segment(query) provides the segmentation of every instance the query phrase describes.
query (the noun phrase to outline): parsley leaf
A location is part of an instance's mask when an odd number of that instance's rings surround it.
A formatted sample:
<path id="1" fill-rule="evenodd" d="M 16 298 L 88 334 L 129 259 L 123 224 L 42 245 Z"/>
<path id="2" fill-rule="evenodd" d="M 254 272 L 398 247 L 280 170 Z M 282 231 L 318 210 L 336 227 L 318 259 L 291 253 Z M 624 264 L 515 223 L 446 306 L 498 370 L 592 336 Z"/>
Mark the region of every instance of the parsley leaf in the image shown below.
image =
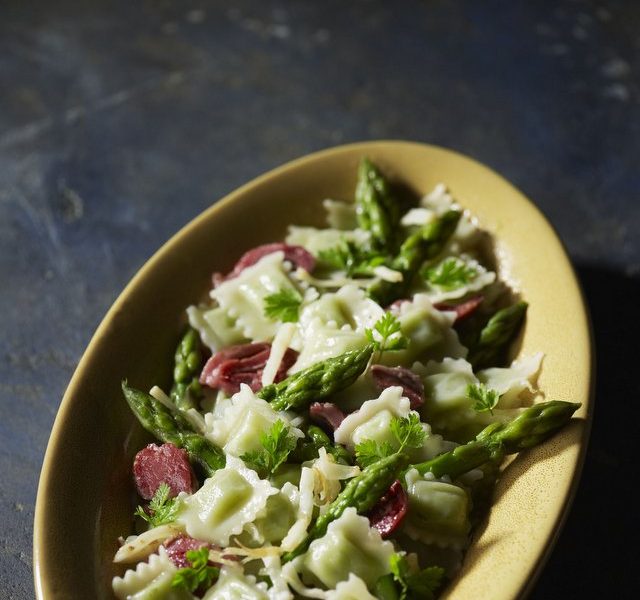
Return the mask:
<path id="1" fill-rule="evenodd" d="M 279 291 L 264 297 L 264 315 L 273 320 L 279 320 L 283 322 L 297 322 L 299 317 L 299 310 L 302 303 L 303 299 L 299 292 L 292 288 L 281 288 Z"/>
<path id="2" fill-rule="evenodd" d="M 367 439 L 357 444 L 355 448 L 356 458 L 359 465 L 364 468 L 376 462 L 381 459 L 403 451 L 407 448 L 418 449 L 424 444 L 425 433 L 418 415 L 414 413 L 410 413 L 407 417 L 393 417 L 390 424 L 390 429 L 397 442 L 397 450 L 389 441 L 379 442 L 371 439 Z"/>
<path id="3" fill-rule="evenodd" d="M 413 412 L 407 415 L 409 416 L 403 418 L 395 417 L 391 420 L 390 429 L 400 444 L 397 452 L 401 452 L 406 448 L 419 448 L 424 444 L 425 432 L 423 428 L 419 416 Z"/>
<path id="4" fill-rule="evenodd" d="M 493 416 L 493 411 L 499 400 L 499 395 L 497 391 L 492 389 L 488 389 L 482 382 L 478 384 L 469 384 L 466 389 L 466 395 L 470 400 L 475 401 L 472 408 L 477 412 L 485 412 L 489 411 Z"/>
<path id="5" fill-rule="evenodd" d="M 400 592 L 398 600 L 411 600 L 415 598 L 426 599 L 433 599 L 437 590 L 440 586 L 442 582 L 444 574 L 444 569 L 436 566 L 428 567 L 422 570 L 412 572 L 406 557 L 396 553 L 391 556 L 390 561 L 390 566 L 394 580 L 397 584 Z"/>
<path id="6" fill-rule="evenodd" d="M 467 284 L 477 276 L 478 272 L 475 268 L 469 265 L 462 259 L 455 257 L 448 257 L 435 266 L 426 268 L 422 272 L 424 279 L 428 281 L 431 285 L 436 286 L 446 291 L 457 289 Z"/>
<path id="7" fill-rule="evenodd" d="M 397 317 L 389 312 L 385 312 L 383 316 L 375 323 L 373 329 L 369 328 L 365 328 L 365 334 L 371 344 L 372 343 L 377 351 L 381 353 L 385 351 L 389 351 L 405 349 L 408 345 L 408 338 L 401 332 L 401 325 Z"/>
<path id="8" fill-rule="evenodd" d="M 170 499 L 169 495 L 171 491 L 170 486 L 165 482 L 161 482 L 149 504 L 150 513 L 147 513 L 143 507 L 139 505 L 135 511 L 135 515 L 139 516 L 150 524 L 151 527 L 156 527 L 174 521 L 180 508 L 180 503 L 176 498 Z"/>
<path id="9" fill-rule="evenodd" d="M 205 589 L 209 588 L 218 577 L 220 571 L 218 567 L 208 566 L 209 554 L 209 547 L 203 547 L 197 550 L 190 550 L 186 552 L 186 557 L 192 566 L 179 569 L 174 575 L 171 582 L 172 587 L 183 587 L 192 592 L 201 587 Z"/>
<path id="10" fill-rule="evenodd" d="M 395 453 L 393 446 L 387 441 L 380 443 L 370 439 L 366 439 L 359 443 L 355 447 L 356 459 L 361 468 L 365 468 L 381 459 L 391 455 Z"/>
<path id="11" fill-rule="evenodd" d="M 371 276 L 375 267 L 382 265 L 386 262 L 386 257 L 376 253 L 362 249 L 353 241 L 342 239 L 340 243 L 334 247 L 319 251 L 318 257 L 322 263 L 331 268 L 344 271 L 348 277 L 367 276 Z"/>
<path id="12" fill-rule="evenodd" d="M 276 470 L 287 458 L 289 454 L 297 445 L 297 438 L 289 433 L 289 427 L 283 421 L 279 419 L 272 426 L 268 432 L 261 434 L 260 439 L 262 449 L 245 453 L 240 458 L 252 467 L 263 477 L 273 475 Z"/>

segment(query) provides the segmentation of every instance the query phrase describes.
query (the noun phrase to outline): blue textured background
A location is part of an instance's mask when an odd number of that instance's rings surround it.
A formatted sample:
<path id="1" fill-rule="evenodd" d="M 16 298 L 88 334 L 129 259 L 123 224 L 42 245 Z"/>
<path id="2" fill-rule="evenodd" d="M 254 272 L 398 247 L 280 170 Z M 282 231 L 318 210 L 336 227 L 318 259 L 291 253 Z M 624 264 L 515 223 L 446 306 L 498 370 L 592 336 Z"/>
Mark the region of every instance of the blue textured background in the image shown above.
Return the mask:
<path id="1" fill-rule="evenodd" d="M 132 275 L 169 236 L 219 197 L 264 171 L 307 152 L 350 141 L 400 137 L 447 146 L 479 159 L 507 177 L 537 204 L 556 228 L 578 269 L 593 316 L 598 356 L 596 416 L 585 472 L 570 516 L 533 598 L 637 597 L 640 588 L 630 530 L 637 521 L 636 497 L 630 488 L 638 464 L 631 460 L 640 420 L 637 364 L 640 261 L 640 1 L 422 1 L 286 2 L 50 1 L 7 0 L 0 5 L 0 469 L 0 596 L 12 599 L 32 598 L 32 524 L 39 471 L 58 404 L 81 354 L 104 313 Z"/>

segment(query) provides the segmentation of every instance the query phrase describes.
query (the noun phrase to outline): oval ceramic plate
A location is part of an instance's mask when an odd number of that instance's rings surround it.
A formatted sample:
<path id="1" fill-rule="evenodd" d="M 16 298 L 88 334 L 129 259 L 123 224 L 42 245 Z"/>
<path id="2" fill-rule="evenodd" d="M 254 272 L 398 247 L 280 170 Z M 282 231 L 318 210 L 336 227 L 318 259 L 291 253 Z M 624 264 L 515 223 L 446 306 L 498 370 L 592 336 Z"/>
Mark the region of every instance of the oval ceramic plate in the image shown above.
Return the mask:
<path id="1" fill-rule="evenodd" d="M 147 262 L 114 304 L 96 332 L 73 377 L 59 409 L 45 457 L 38 492 L 34 531 L 35 586 L 39 598 L 111 598 L 110 581 L 116 570 L 112 562 L 119 536 L 128 531 L 134 499 L 130 471 L 133 454 L 148 440 L 121 397 L 120 380 L 126 377 L 139 388 L 170 384 L 170 360 L 183 323 L 184 309 L 208 289 L 211 272 L 228 270 L 243 251 L 258 244 L 281 239 L 288 223 L 321 225 L 324 214 L 320 201 L 326 197 L 352 199 L 358 161 L 366 154 L 387 173 L 423 193 L 444 181 L 461 204 L 472 211 L 497 241 L 502 272 L 530 304 L 521 352 L 544 351 L 545 357 L 539 382 L 546 399 L 558 399 L 584 403 L 571 425 L 549 441 L 511 461 L 499 483 L 491 513 L 477 531 L 459 576 L 443 596 L 460 600 L 476 598 L 509 599 L 526 595 L 550 552 L 574 495 L 586 447 L 591 413 L 592 367 L 590 329 L 579 286 L 562 244 L 540 212 L 508 182 L 477 162 L 445 149 L 415 143 L 384 141 L 340 146 L 299 159 L 262 176 L 227 196 L 180 231 Z"/>

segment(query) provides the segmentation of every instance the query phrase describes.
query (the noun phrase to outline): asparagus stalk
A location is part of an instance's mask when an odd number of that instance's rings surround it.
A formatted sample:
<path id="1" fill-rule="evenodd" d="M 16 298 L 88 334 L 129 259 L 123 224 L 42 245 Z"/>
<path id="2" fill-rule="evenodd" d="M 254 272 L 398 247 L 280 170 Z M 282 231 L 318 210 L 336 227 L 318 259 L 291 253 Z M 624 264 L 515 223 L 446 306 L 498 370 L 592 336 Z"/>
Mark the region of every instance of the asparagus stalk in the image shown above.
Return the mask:
<path id="1" fill-rule="evenodd" d="M 225 466 L 226 459 L 223 451 L 203 436 L 195 432 L 189 422 L 178 412 L 171 411 L 169 408 L 149 394 L 128 386 L 123 380 L 122 387 L 125 398 L 131 409 L 143 427 L 161 441 L 167 443 L 171 443 L 186 450 L 191 460 L 201 466 L 205 475 L 209 477 L 217 470 Z"/>
<path id="2" fill-rule="evenodd" d="M 455 210 L 449 210 L 439 218 L 429 223 L 406 239 L 403 243 L 396 261 L 396 265 L 399 269 L 415 272 L 424 261 L 433 259 L 441 252 L 444 246 L 457 227 L 461 213 Z"/>
<path id="3" fill-rule="evenodd" d="M 315 425 L 310 425 L 307 429 L 305 442 L 300 453 L 304 460 L 311 460 L 318 457 L 319 448 L 325 448 L 328 454 L 332 455 L 337 463 L 351 465 L 353 461 L 353 457 L 349 451 L 343 446 L 334 443 L 326 433 L 319 427 Z"/>
<path id="4" fill-rule="evenodd" d="M 376 582 L 375 589 L 376 597 L 382 600 L 401 600 L 402 596 L 395 582 L 393 573 L 388 574 L 380 577 Z"/>
<path id="5" fill-rule="evenodd" d="M 372 245 L 379 250 L 394 251 L 397 227 L 399 220 L 399 207 L 392 195 L 389 183 L 375 166 L 366 158 L 361 161 L 358 171 L 358 178 L 355 195 L 356 213 L 359 226 L 363 229 L 370 231 L 372 240 Z"/>
<path id="6" fill-rule="evenodd" d="M 568 422 L 580 404 L 560 401 L 550 401 L 533 405 L 522 412 L 518 417 L 507 423 L 493 423 L 480 432 L 474 440 L 424 462 L 412 466 L 422 474 L 430 472 L 436 477 L 448 476 L 455 478 L 489 461 L 500 461 L 505 455 L 512 454 L 539 444 L 554 434 Z"/>
<path id="7" fill-rule="evenodd" d="M 472 348 L 468 359 L 475 369 L 481 369 L 499 364 L 506 351 L 519 332 L 527 311 L 528 303 L 520 301 L 495 313 L 481 331 L 477 342 Z"/>
<path id="8" fill-rule="evenodd" d="M 461 215 L 459 211 L 452 210 L 445 213 L 438 219 L 426 225 L 418 231 L 409 236 L 403 243 L 398 254 L 393 262 L 393 268 L 403 273 L 403 279 L 399 282 L 378 281 L 369 287 L 368 293 L 371 298 L 383 306 L 387 306 L 397 299 L 406 295 L 414 275 L 425 261 L 435 258 L 443 249 L 446 243 L 456 229 Z"/>
<path id="9" fill-rule="evenodd" d="M 407 462 L 406 455 L 395 453 L 387 457 L 383 458 L 367 467 L 358 475 L 350 480 L 342 491 L 328 507 L 325 513 L 318 517 L 314 525 L 309 531 L 305 539 L 293 550 L 283 555 L 282 562 L 287 562 L 304 553 L 309 547 L 312 541 L 325 535 L 329 524 L 340 517 L 347 508 L 354 507 L 359 514 L 368 513 L 388 489 Z"/>
<path id="10" fill-rule="evenodd" d="M 300 410 L 308 406 L 311 402 L 318 401 L 351 385 L 364 371 L 373 352 L 374 348 L 372 344 L 368 344 L 364 348 L 346 352 L 338 356 L 316 363 L 305 369 L 293 374 L 277 384 L 271 384 L 262 388 L 257 394 L 261 398 L 269 402 L 275 410 L 286 410 L 293 409 Z"/>
<path id="11" fill-rule="evenodd" d="M 173 373 L 174 383 L 170 393 L 170 397 L 179 409 L 184 410 L 191 408 L 197 408 L 197 401 L 201 396 L 201 389 L 199 381 L 199 374 L 202 367 L 203 358 L 200 350 L 198 333 L 190 327 L 178 344 L 175 354 L 175 364 Z"/>

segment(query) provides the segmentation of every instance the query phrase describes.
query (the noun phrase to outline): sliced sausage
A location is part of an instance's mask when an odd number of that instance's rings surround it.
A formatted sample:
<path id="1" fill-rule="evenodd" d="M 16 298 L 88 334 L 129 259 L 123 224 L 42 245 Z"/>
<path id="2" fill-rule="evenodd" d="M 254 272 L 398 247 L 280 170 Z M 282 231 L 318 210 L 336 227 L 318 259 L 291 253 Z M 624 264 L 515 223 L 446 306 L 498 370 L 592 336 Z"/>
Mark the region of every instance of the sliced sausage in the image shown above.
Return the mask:
<path id="1" fill-rule="evenodd" d="M 340 425 L 346 416 L 342 410 L 335 404 L 329 402 L 325 403 L 315 402 L 309 406 L 309 415 L 311 419 L 321 425 L 328 425 L 331 431 L 335 431 Z"/>
<path id="2" fill-rule="evenodd" d="M 243 254 L 230 272 L 225 277 L 219 273 L 214 273 L 213 278 L 213 284 L 216 286 L 225 281 L 236 277 L 245 269 L 255 264 L 262 258 L 267 255 L 280 251 L 284 252 L 284 259 L 301 268 L 311 273 L 314 269 L 316 264 L 316 258 L 302 246 L 292 245 L 281 243 L 271 243 L 256 247 Z"/>
<path id="3" fill-rule="evenodd" d="M 179 568 L 189 567 L 190 563 L 186 557 L 187 551 L 197 550 L 203 547 L 213 548 L 208 542 L 195 539 L 185 534 L 173 538 L 164 544 L 163 544 L 168 556 L 175 566 Z"/>
<path id="4" fill-rule="evenodd" d="M 170 497 L 175 497 L 181 492 L 193 493 L 197 486 L 197 480 L 189 461 L 187 452 L 170 443 L 160 445 L 150 444 L 136 454 L 133 465 L 134 480 L 139 495 L 146 500 L 152 499 L 161 483 L 166 483 L 170 489 Z"/>
<path id="5" fill-rule="evenodd" d="M 456 314 L 455 323 L 459 322 L 467 318 L 473 314 L 483 301 L 485 299 L 481 294 L 456 305 L 450 304 L 443 302 L 434 304 L 434 306 L 437 310 L 444 311 L 455 312 Z"/>
<path id="6" fill-rule="evenodd" d="M 254 392 L 259 390 L 262 386 L 262 374 L 271 351 L 271 344 L 264 342 L 257 342 L 228 347 L 212 355 L 205 365 L 200 377 L 201 383 L 215 389 L 220 389 L 229 395 L 238 392 L 242 383 L 247 384 Z M 288 347 L 285 353 L 277 371 L 274 381 L 278 382 L 286 377 L 286 373 L 296 360 L 298 353 Z"/>
<path id="7" fill-rule="evenodd" d="M 371 526 L 378 530 L 382 537 L 385 538 L 392 534 L 399 526 L 407 513 L 408 507 L 408 497 L 400 481 L 396 480 L 385 494 L 371 510 L 367 516 L 369 519 Z"/>
<path id="8" fill-rule="evenodd" d="M 399 386 L 403 388 L 403 395 L 409 399 L 411 409 L 414 410 L 421 406 L 424 402 L 424 388 L 423 383 L 419 376 L 409 369 L 402 367 L 390 367 L 378 364 L 371 366 L 371 374 L 376 387 L 381 391 L 389 387 L 395 386 Z"/>

